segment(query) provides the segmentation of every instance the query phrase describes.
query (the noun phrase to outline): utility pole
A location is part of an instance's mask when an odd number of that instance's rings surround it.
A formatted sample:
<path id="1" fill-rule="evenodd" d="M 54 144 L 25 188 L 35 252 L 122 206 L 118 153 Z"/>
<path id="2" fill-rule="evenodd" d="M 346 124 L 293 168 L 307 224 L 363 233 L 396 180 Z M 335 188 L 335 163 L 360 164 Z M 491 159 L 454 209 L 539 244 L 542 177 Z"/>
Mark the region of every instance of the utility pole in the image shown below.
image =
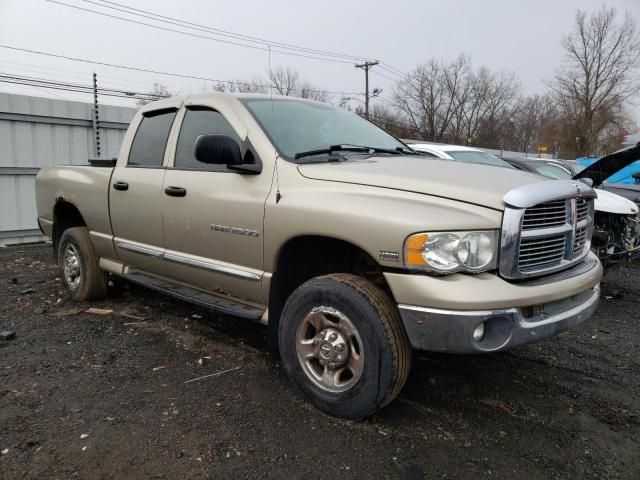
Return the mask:
<path id="1" fill-rule="evenodd" d="M 96 157 L 100 158 L 101 154 L 100 136 L 99 127 L 99 115 L 98 98 L 97 79 L 97 75 L 94 71 L 93 76 L 93 91 L 94 97 L 93 120 L 94 142 L 94 149 Z"/>
<path id="2" fill-rule="evenodd" d="M 363 69 L 365 73 L 365 115 L 368 119 L 369 115 L 369 69 L 374 66 L 379 64 L 379 61 L 368 61 L 362 64 L 356 64 L 355 67 Z"/>

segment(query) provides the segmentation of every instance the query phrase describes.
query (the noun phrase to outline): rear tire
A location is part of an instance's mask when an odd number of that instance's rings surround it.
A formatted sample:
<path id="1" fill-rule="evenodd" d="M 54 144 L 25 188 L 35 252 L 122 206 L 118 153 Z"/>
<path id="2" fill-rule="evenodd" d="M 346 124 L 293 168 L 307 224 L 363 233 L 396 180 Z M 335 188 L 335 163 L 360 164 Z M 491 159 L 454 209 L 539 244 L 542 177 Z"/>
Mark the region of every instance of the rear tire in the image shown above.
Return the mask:
<path id="1" fill-rule="evenodd" d="M 99 267 L 99 258 L 95 252 L 86 227 L 73 227 L 64 231 L 59 241 L 57 258 L 62 280 L 74 301 L 86 301 L 100 298 L 105 295 L 107 286 L 107 275 Z"/>
<path id="2" fill-rule="evenodd" d="M 285 304 L 279 327 L 279 344 L 283 365 L 289 377 L 303 395 L 320 410 L 337 417 L 354 420 L 369 416 L 392 401 L 400 393 L 410 371 L 412 351 L 396 306 L 389 296 L 369 281 L 356 275 L 340 273 L 315 278 L 306 282 L 293 292 Z"/>

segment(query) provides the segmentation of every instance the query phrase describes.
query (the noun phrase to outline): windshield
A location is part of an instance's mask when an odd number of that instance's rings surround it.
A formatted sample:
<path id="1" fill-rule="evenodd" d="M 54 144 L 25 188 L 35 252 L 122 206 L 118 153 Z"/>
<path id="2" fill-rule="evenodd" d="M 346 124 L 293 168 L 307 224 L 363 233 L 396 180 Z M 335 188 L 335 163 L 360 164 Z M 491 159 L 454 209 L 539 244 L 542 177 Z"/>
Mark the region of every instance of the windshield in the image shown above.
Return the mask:
<path id="1" fill-rule="evenodd" d="M 508 163 L 493 155 L 485 152 L 479 151 L 457 150 L 445 150 L 445 153 L 457 160 L 472 163 L 476 163 L 512 168 Z"/>
<path id="2" fill-rule="evenodd" d="M 356 114 L 330 105 L 292 100 L 249 99 L 242 101 L 260 124 L 281 155 L 291 161 L 296 154 L 328 148 L 335 145 L 353 145 L 392 150 L 407 147 L 392 136 L 370 122 Z"/>

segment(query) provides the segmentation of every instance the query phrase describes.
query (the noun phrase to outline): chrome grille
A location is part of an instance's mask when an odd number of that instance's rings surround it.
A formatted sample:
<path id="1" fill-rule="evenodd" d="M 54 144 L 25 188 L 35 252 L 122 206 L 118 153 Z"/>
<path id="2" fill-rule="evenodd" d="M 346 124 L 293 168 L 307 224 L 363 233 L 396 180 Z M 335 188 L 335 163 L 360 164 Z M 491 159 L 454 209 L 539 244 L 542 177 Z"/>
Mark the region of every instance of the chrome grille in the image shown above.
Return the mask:
<path id="1" fill-rule="evenodd" d="M 527 208 L 524 212 L 522 229 L 526 230 L 561 225 L 567 221 L 567 209 L 566 200 L 559 200 L 536 205 L 535 207 Z"/>
<path id="2" fill-rule="evenodd" d="M 577 228 L 575 235 L 573 247 L 574 257 L 580 255 L 580 254 L 584 248 L 587 241 L 588 230 L 587 227 Z"/>
<path id="3" fill-rule="evenodd" d="M 564 258 L 565 254 L 566 238 L 563 234 L 542 238 L 526 238 L 521 240 L 520 247 L 520 253 L 518 257 L 518 266 L 521 271 L 525 272 L 532 269 L 537 269 L 545 265 L 556 264 Z"/>
<path id="4" fill-rule="evenodd" d="M 506 278 L 521 279 L 550 273 L 568 268 L 582 260 L 587 254 L 590 248 L 593 225 L 593 213 L 595 193 L 588 186 L 575 182 L 558 180 L 521 187 L 510 192 L 505 197 L 506 208 L 504 213 L 499 266 L 501 275 Z"/>
<path id="5" fill-rule="evenodd" d="M 589 209 L 590 203 L 587 199 L 580 198 L 576 200 L 576 216 L 577 222 L 583 221 L 588 217 L 589 213 Z"/>

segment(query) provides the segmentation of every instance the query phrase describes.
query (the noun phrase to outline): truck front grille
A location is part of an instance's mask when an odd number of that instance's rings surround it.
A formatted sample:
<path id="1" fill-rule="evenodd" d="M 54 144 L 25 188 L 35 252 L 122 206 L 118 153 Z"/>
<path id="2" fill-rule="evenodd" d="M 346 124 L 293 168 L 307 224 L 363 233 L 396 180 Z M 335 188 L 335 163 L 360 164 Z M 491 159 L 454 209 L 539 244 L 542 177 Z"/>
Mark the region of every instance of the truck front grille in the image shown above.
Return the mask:
<path id="1" fill-rule="evenodd" d="M 576 199 L 576 210 L 577 222 L 581 222 L 588 218 L 591 201 L 581 198 Z"/>
<path id="2" fill-rule="evenodd" d="M 532 269 L 536 270 L 545 266 L 555 265 L 565 257 L 565 249 L 566 241 L 564 233 L 558 235 L 541 238 L 526 238 L 521 240 L 520 249 L 520 253 L 518 257 L 518 266 L 521 271 L 525 272 Z"/>
<path id="3" fill-rule="evenodd" d="M 576 231 L 573 248 L 574 256 L 579 256 L 583 249 L 587 241 L 588 230 L 587 227 L 581 227 L 583 228 L 576 229 Z"/>
<path id="4" fill-rule="evenodd" d="M 557 198 L 522 208 L 507 206 L 504 213 L 501 251 L 500 256 L 500 273 L 504 278 L 519 279 L 542 275 L 567 268 L 580 261 L 587 255 L 590 247 L 593 224 L 593 197 L 581 197 L 579 192 L 571 198 Z"/>
<path id="5" fill-rule="evenodd" d="M 567 217 L 567 211 L 566 200 L 548 202 L 526 209 L 524 214 L 522 229 L 527 230 L 548 227 L 559 225 L 566 223 Z"/>

